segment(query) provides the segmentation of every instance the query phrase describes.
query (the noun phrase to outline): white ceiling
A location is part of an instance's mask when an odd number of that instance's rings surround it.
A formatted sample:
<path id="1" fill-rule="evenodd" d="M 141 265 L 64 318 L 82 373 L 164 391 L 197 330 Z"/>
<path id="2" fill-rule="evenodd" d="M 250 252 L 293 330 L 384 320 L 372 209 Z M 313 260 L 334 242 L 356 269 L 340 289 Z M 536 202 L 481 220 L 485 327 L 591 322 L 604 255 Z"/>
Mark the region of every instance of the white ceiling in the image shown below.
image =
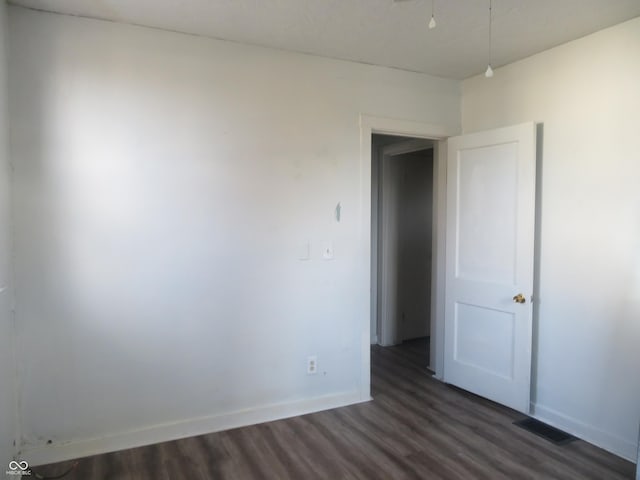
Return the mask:
<path id="1" fill-rule="evenodd" d="M 37 9 L 148 26 L 300 52 L 416 71 L 444 77 L 462 79 L 483 72 L 488 62 L 488 0 L 434 0 L 437 28 L 429 31 L 427 24 L 431 14 L 431 0 L 406 0 L 395 3 L 391 0 L 11 0 L 11 3 Z M 493 0 L 493 67 L 503 65 L 640 15 L 640 0 Z"/>

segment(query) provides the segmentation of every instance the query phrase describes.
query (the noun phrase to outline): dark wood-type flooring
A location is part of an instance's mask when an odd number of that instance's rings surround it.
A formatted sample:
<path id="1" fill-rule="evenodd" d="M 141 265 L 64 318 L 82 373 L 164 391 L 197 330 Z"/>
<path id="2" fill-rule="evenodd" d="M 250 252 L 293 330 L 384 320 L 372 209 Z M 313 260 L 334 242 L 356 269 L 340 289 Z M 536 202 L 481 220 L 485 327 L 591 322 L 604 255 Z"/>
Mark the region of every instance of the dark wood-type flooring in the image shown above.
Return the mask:
<path id="1" fill-rule="evenodd" d="M 76 469 L 64 479 L 73 480 L 131 480 L 314 479 L 510 479 L 633 479 L 635 468 L 633 464 L 579 440 L 564 446 L 556 446 L 513 425 L 512 421 L 523 417 L 518 413 L 432 379 L 424 367 L 426 344 L 418 340 L 396 347 L 372 347 L 372 401 L 365 403 L 273 422 L 81 459 Z M 72 462 L 33 468 L 34 472 L 53 476 L 66 470 Z"/>

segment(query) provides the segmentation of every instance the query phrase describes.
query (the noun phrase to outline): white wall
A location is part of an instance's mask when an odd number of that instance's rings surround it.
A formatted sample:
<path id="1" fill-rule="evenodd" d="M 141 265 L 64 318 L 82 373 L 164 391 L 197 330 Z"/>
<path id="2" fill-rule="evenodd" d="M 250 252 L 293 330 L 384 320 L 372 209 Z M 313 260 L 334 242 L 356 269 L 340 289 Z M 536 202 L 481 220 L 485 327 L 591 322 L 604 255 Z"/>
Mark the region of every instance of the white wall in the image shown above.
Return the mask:
<path id="1" fill-rule="evenodd" d="M 640 168 L 638 138 L 640 117 L 640 18 L 630 21 L 499 69 L 491 81 L 479 76 L 463 81 L 462 113 L 463 131 L 470 132 L 532 120 L 544 123 L 543 147 L 540 264 L 540 287 L 534 365 L 534 403 L 536 415 L 635 461 L 638 424 L 640 420 L 640 349 Z"/>
<path id="2" fill-rule="evenodd" d="M 368 233 L 361 221 L 360 113 L 434 123 L 459 129 L 459 83 L 412 73 L 271 50 L 118 24 L 10 8 L 10 81 L 15 200 L 17 321 L 20 346 L 19 374 L 23 384 L 20 412 L 26 456 L 37 462 L 151 441 L 360 400 L 362 347 L 368 345 L 369 279 Z M 306 356 L 317 353 L 320 374 L 306 376 Z M 321 260 L 321 246 L 333 241 L 335 260 Z M 311 261 L 299 261 L 305 242 L 311 241 Z M 334 221 L 336 203 L 342 204 L 342 222 Z"/>
<path id="3" fill-rule="evenodd" d="M 6 6 L 4 1 L 0 1 L 0 472 L 5 469 L 14 453 L 15 425 L 15 366 L 13 352 L 13 340 L 14 334 L 12 325 L 11 304 L 11 277 L 10 248 L 11 240 L 10 217 L 10 187 L 9 183 L 10 171 L 7 138 L 8 126 L 6 104 L 6 60 L 5 55 L 7 27 L 6 20 Z"/>

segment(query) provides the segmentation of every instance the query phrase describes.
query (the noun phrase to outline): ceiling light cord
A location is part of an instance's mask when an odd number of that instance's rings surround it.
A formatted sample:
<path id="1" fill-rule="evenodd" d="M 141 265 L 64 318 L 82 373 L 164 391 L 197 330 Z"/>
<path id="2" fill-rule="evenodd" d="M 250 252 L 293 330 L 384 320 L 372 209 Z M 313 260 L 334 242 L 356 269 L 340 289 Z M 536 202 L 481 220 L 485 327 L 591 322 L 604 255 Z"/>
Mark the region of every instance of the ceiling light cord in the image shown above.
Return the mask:
<path id="1" fill-rule="evenodd" d="M 428 24 L 428 28 L 430 29 L 434 29 L 437 25 L 435 18 L 435 0 L 432 0 L 431 17 L 431 18 Z"/>
<path id="2" fill-rule="evenodd" d="M 493 77 L 492 60 L 492 0 L 489 0 L 489 30 L 488 49 L 489 53 L 488 57 L 488 64 L 487 68 L 485 72 L 485 77 L 489 78 Z"/>

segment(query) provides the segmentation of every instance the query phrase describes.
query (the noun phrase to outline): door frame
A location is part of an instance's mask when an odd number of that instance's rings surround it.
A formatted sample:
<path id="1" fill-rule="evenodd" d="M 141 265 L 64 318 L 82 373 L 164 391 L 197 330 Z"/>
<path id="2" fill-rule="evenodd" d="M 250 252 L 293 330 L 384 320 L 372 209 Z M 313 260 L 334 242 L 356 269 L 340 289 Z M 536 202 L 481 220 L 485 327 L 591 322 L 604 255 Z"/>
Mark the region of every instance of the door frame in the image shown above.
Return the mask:
<path id="1" fill-rule="evenodd" d="M 377 325 L 376 333 L 377 343 L 383 346 L 396 345 L 398 330 L 394 336 L 392 313 L 398 303 L 391 300 L 391 290 L 388 273 L 397 267 L 397 258 L 391 255 L 393 239 L 390 224 L 394 216 L 389 214 L 386 208 L 390 206 L 388 199 L 393 198 L 392 189 L 397 187 L 384 180 L 388 177 L 389 162 L 394 161 L 393 157 L 404 154 L 428 150 L 435 150 L 435 141 L 430 139 L 414 138 L 409 138 L 405 141 L 396 143 L 385 146 L 380 149 L 378 177 L 379 190 L 377 216 L 378 214 L 378 235 L 377 240 L 378 252 L 372 252 L 372 275 L 377 268 L 377 289 L 372 286 L 372 320 L 371 325 Z M 435 156 L 432 162 L 435 166 Z M 436 181 L 434 176 L 432 184 Z M 432 211 L 434 206 L 432 201 Z"/>
<path id="2" fill-rule="evenodd" d="M 360 257 L 361 271 L 361 284 L 363 301 L 362 309 L 369 314 L 362 317 L 360 397 L 362 401 L 371 399 L 370 392 L 371 365 L 370 356 L 372 312 L 371 303 L 372 296 L 371 279 L 372 275 L 371 246 L 371 183 L 372 133 L 383 134 L 434 140 L 434 166 L 433 241 L 432 255 L 435 260 L 432 264 L 432 304 L 431 308 L 432 326 L 430 357 L 430 367 L 435 373 L 435 378 L 442 380 L 444 356 L 444 287 L 446 207 L 445 203 L 446 187 L 446 138 L 459 134 L 461 130 L 444 125 L 360 114 L 360 216 L 359 243 L 361 247 Z"/>

